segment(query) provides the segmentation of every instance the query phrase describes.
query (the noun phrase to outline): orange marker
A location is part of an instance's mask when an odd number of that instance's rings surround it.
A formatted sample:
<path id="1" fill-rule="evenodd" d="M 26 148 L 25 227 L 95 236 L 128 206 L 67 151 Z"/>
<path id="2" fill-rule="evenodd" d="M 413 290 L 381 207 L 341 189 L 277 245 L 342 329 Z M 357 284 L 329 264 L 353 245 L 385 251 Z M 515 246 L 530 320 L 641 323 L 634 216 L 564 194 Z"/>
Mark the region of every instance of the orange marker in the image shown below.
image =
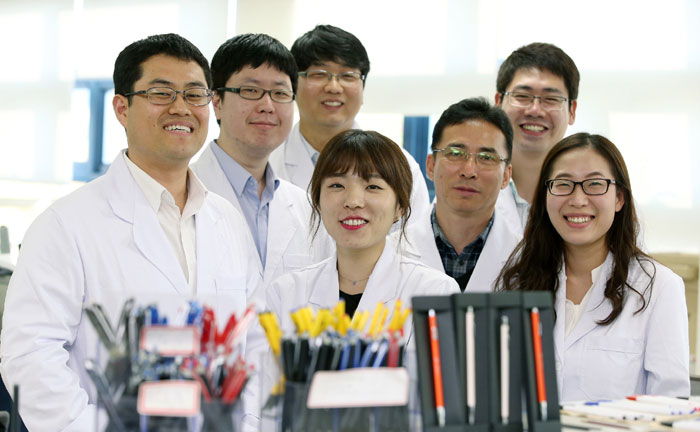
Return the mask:
<path id="1" fill-rule="evenodd" d="M 439 345 L 438 329 L 436 315 L 434 309 L 429 309 L 428 314 L 428 318 L 430 339 L 432 359 L 432 365 L 434 386 L 435 398 L 435 403 L 439 427 L 445 427 L 445 411 L 441 365 Z"/>
<path id="2" fill-rule="evenodd" d="M 533 343 L 535 367 L 537 394 L 538 402 L 540 406 L 541 416 L 541 420 L 546 421 L 547 419 L 547 402 L 545 382 L 543 361 L 542 336 L 539 311 L 537 307 L 531 308 L 531 320 Z"/>

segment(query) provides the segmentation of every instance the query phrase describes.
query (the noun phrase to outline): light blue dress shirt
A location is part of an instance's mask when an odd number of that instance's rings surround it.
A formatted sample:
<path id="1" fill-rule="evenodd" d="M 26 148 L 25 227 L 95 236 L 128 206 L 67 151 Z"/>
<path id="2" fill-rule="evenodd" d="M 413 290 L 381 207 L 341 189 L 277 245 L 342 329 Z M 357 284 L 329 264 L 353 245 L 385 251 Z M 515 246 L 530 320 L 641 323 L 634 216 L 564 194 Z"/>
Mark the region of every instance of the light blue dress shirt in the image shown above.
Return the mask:
<path id="1" fill-rule="evenodd" d="M 212 150 L 230 184 L 231 184 L 238 199 L 244 216 L 249 226 L 264 270 L 266 261 L 269 213 L 269 205 L 279 184 L 270 165 L 266 166 L 265 174 L 266 184 L 261 197 L 258 199 L 258 182 L 248 171 L 221 149 L 215 141 L 212 146 Z"/>

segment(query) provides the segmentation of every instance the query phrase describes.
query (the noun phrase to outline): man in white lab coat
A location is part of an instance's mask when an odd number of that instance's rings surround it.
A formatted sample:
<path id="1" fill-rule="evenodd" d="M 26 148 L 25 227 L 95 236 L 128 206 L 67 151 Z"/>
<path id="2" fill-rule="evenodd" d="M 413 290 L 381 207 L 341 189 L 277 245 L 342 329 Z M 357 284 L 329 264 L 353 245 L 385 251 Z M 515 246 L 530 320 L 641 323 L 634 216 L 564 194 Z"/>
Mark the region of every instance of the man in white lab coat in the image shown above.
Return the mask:
<path id="1" fill-rule="evenodd" d="M 361 127 L 354 121 L 363 103 L 363 94 L 370 64 L 366 50 L 358 38 L 346 31 L 330 25 L 319 25 L 295 40 L 291 50 L 299 70 L 299 81 L 296 100 L 300 118 L 285 143 L 271 154 L 270 163 L 277 175 L 306 190 L 309 184 L 318 155 L 332 137 L 345 130 Z M 428 212 L 429 198 L 423 174 L 412 156 L 404 150 L 410 166 L 413 178 L 413 189 L 411 197 L 412 215 Z"/>
<path id="2" fill-rule="evenodd" d="M 262 276 L 248 254 L 250 240 L 243 217 L 229 202 L 209 192 L 188 168 L 190 158 L 201 148 L 207 134 L 211 79 L 207 60 L 195 46 L 176 34 L 147 37 L 128 46 L 117 57 L 114 73 L 115 95 L 113 101 L 114 112 L 126 131 L 128 150 L 119 154 L 106 174 L 53 204 L 39 216 L 27 232 L 7 296 L 0 349 L 2 378 L 9 388 L 18 383 L 24 402 L 19 409 L 29 430 L 99 430 L 101 422 L 96 419 L 96 393 L 84 369 L 86 359 L 95 358 L 99 364 L 107 358 L 83 309 L 94 302 L 103 305 L 112 326 L 116 325 L 121 305 L 132 296 L 140 306 L 157 301 L 163 314 L 172 314 L 175 308 L 194 296 L 211 305 L 220 319 L 244 311 L 248 293 L 256 288 Z"/>
<path id="3" fill-rule="evenodd" d="M 560 48 L 548 43 L 532 43 L 516 50 L 501 64 L 497 77 L 497 92 L 495 96 L 495 103 L 504 110 L 511 121 L 513 132 L 512 178 L 508 188 L 503 189 L 496 206 L 512 226 L 520 226 L 521 232 L 526 226 L 529 210 L 529 204 L 533 199 L 543 161 L 550 149 L 564 137 L 568 126 L 573 124 L 575 120 L 580 75 L 574 61 Z"/>
<path id="4" fill-rule="evenodd" d="M 214 111 L 220 127 L 219 137 L 207 145 L 199 159 L 191 166 L 208 189 L 224 197 L 243 213 L 255 244 L 251 253 L 259 264 L 266 284 L 282 274 L 320 261 L 331 254 L 331 246 L 322 241 L 327 238 L 321 232 L 312 249 L 310 229 L 311 207 L 304 190 L 280 178 L 268 162 L 269 154 L 281 145 L 289 133 L 293 122 L 293 103 L 297 82 L 297 66 L 289 50 L 277 40 L 265 34 L 242 34 L 229 39 L 220 46 L 211 61 L 214 92 L 213 101 Z M 257 300 L 263 303 L 264 295 Z"/>
<path id="5" fill-rule="evenodd" d="M 431 211 L 424 215 L 406 231 L 408 240 L 404 245 L 404 254 L 445 272 L 456 280 L 463 292 L 486 292 L 492 290 L 498 275 L 510 254 L 522 237 L 518 229 L 510 225 L 497 208 L 496 203 L 500 191 L 509 185 L 511 171 L 512 129 L 505 113 L 499 108 L 491 106 L 483 97 L 459 101 L 443 112 L 434 129 L 430 153 L 426 161 L 427 175 L 435 183 L 436 199 Z"/>

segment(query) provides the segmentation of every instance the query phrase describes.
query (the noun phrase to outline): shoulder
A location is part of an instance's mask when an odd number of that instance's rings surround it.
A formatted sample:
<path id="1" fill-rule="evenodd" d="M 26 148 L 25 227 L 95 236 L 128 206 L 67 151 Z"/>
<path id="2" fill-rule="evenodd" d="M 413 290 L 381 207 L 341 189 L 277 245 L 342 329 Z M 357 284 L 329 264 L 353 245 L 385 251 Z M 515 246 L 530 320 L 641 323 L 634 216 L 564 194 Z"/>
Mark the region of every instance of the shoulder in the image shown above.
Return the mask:
<path id="1" fill-rule="evenodd" d="M 425 290 L 435 293 L 440 292 L 446 293 L 459 292 L 459 288 L 455 280 L 443 272 L 430 267 L 423 263 L 406 256 L 400 255 L 399 260 L 400 272 L 402 280 L 411 281 L 412 285 L 425 287 Z"/>
<path id="2" fill-rule="evenodd" d="M 671 269 L 656 261 L 647 257 L 632 257 L 627 283 L 635 289 L 650 299 L 650 303 L 654 304 L 658 302 L 677 301 L 685 302 L 685 286 L 682 278 L 675 273 Z"/>
<path id="3" fill-rule="evenodd" d="M 308 206 L 310 206 L 307 193 L 301 188 L 282 178 L 278 178 L 279 182 L 279 185 L 276 191 L 275 196 L 278 194 L 285 199 L 295 203 L 302 203 Z"/>

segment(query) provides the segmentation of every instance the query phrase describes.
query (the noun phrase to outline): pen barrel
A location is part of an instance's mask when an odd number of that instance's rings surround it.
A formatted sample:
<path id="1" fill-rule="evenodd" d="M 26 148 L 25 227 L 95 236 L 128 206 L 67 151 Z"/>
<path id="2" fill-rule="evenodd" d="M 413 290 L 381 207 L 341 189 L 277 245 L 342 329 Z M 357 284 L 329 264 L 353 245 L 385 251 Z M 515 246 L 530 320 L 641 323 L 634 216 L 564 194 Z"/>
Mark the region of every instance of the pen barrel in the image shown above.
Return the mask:
<path id="1" fill-rule="evenodd" d="M 533 343 L 534 358 L 535 366 L 536 382 L 538 401 L 541 403 L 546 401 L 546 393 L 544 373 L 543 356 L 540 319 L 538 308 L 533 308 L 531 312 L 531 319 Z"/>
<path id="2" fill-rule="evenodd" d="M 433 376 L 436 407 L 444 407 L 444 400 L 440 354 L 439 347 L 439 340 L 437 322 L 436 316 L 434 315 L 434 311 L 431 310 L 432 314 L 429 314 L 428 321 L 429 321 L 430 339 L 432 362 Z"/>

